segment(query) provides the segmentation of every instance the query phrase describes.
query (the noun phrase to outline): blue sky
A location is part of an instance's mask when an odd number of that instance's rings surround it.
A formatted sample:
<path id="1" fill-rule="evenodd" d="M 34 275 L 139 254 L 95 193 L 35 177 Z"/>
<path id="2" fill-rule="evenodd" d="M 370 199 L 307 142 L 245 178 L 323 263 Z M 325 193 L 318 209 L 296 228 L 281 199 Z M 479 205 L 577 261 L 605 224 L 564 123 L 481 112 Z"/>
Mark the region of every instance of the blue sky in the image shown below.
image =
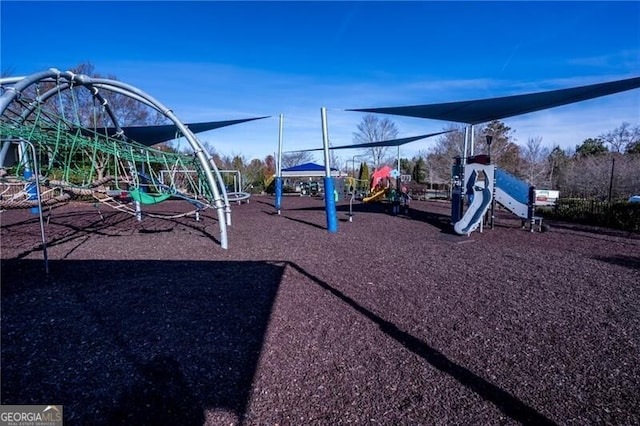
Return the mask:
<path id="1" fill-rule="evenodd" d="M 85 61 L 92 63 L 98 73 L 111 75 L 150 94 L 172 110 L 184 122 L 228 120 L 268 115 L 272 117 L 199 135 L 220 153 L 261 159 L 278 148 L 278 114 L 284 114 L 284 150 L 322 147 L 320 108 L 327 107 L 330 142 L 335 145 L 350 144 L 363 114 L 344 109 L 410 105 L 475 99 L 556 89 L 640 76 L 640 2 L 363 2 L 200 2 L 2 1 L 0 5 L 1 27 L 1 71 L 15 77 L 53 68 L 65 70 Z M 529 138 L 540 137 L 545 146 L 571 147 L 619 126 L 624 121 L 640 125 L 640 89 L 503 120 L 513 130 L 518 143 L 524 145 Z M 440 131 L 451 123 L 441 121 L 389 116 L 398 125 L 399 138 Z M 401 156 L 410 157 L 434 144 L 433 139 L 403 146 Z M 342 159 L 350 159 L 357 150 L 340 151 Z"/>

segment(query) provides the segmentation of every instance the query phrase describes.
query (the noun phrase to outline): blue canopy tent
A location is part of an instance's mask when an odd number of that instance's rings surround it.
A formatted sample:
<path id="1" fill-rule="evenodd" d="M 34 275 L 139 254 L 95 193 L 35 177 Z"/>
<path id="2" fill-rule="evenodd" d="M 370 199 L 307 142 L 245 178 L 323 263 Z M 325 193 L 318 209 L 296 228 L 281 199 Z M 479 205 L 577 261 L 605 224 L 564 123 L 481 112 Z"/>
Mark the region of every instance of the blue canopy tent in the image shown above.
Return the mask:
<path id="1" fill-rule="evenodd" d="M 303 164 L 294 166 L 287 168 L 281 170 L 281 177 L 286 179 L 289 178 L 309 178 L 309 180 L 317 181 L 317 180 L 326 176 L 326 171 L 325 166 L 314 163 L 305 163 Z M 342 176 L 341 172 L 335 168 L 331 168 L 330 173 L 332 178 L 337 178 Z M 319 179 L 312 179 L 317 178 Z"/>
<path id="2" fill-rule="evenodd" d="M 325 176 L 325 166 L 314 163 L 304 163 L 304 164 L 293 166 L 288 168 L 282 169 L 282 177 L 321 177 Z M 331 177 L 338 177 L 342 175 L 339 170 L 335 168 L 331 168 Z"/>

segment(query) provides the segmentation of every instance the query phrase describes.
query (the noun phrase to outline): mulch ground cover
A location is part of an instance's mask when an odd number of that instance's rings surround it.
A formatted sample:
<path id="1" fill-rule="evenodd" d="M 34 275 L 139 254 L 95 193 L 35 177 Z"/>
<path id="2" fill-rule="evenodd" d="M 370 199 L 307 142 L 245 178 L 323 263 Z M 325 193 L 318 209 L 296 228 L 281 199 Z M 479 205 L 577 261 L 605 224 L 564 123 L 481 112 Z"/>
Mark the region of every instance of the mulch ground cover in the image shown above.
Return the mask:
<path id="1" fill-rule="evenodd" d="M 2 261 L 1 338 L 1 404 L 63 404 L 65 425 L 125 425 L 309 425 L 364 424 L 405 425 L 601 424 L 640 425 L 640 236 L 550 221 L 548 232 L 530 232 L 505 212 L 498 212 L 495 227 L 466 236 L 453 235 L 447 202 L 414 201 L 408 214 L 391 215 L 385 205 L 356 203 L 351 223 L 348 202 L 338 201 L 338 233 L 329 233 L 322 199 L 285 196 L 281 215 L 276 214 L 272 196 L 253 196 L 248 203 L 233 205 L 228 250 L 221 249 L 217 214 L 208 209 L 197 222 L 192 216 L 168 219 L 145 217 L 139 222 L 129 214 L 86 203 L 71 203 L 45 211 L 49 274 L 45 274 L 38 216 L 24 209 L 0 212 Z M 149 208 L 155 213 L 178 214 L 192 207 L 181 201 L 169 201 Z"/>

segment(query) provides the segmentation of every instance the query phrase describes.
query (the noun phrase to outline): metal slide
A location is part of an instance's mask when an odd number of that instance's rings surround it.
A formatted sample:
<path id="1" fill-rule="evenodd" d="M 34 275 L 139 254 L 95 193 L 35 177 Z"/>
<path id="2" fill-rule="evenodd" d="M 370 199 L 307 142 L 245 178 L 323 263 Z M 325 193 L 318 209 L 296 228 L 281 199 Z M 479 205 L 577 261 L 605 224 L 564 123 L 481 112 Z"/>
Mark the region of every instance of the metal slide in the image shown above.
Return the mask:
<path id="1" fill-rule="evenodd" d="M 473 164 L 467 164 L 465 167 L 466 196 L 471 196 L 471 202 L 461 219 L 454 224 L 454 229 L 457 234 L 464 235 L 468 235 L 478 227 L 491 204 L 493 191 L 494 173 L 495 167 L 491 165 Z M 482 182 L 478 179 L 482 177 Z"/>

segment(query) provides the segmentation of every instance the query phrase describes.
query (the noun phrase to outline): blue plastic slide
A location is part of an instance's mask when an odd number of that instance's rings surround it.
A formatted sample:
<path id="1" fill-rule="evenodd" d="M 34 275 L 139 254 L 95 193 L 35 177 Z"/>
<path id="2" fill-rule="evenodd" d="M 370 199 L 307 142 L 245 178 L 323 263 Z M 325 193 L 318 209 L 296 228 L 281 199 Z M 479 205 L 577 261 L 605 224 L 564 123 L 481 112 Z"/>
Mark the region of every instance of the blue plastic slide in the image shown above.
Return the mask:
<path id="1" fill-rule="evenodd" d="M 496 168 L 495 173 L 495 195 L 496 201 L 513 213 L 523 219 L 529 219 L 529 191 L 530 185 L 505 171 Z"/>

